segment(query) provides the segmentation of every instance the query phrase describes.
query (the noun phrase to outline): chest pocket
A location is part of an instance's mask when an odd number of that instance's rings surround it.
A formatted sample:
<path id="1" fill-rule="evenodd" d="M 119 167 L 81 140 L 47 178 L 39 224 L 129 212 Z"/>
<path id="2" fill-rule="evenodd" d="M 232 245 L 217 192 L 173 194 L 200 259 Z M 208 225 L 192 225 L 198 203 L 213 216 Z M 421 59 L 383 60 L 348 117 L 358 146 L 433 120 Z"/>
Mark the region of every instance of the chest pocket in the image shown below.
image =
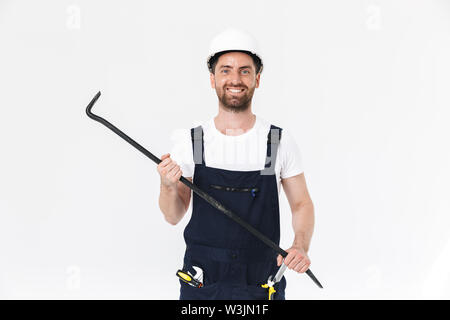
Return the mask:
<path id="1" fill-rule="evenodd" d="M 231 192 L 247 192 L 251 194 L 253 196 L 251 197 L 256 197 L 257 192 L 259 192 L 259 188 L 255 187 L 236 187 L 226 186 L 211 184 L 210 187 L 215 189 L 220 190 Z"/>

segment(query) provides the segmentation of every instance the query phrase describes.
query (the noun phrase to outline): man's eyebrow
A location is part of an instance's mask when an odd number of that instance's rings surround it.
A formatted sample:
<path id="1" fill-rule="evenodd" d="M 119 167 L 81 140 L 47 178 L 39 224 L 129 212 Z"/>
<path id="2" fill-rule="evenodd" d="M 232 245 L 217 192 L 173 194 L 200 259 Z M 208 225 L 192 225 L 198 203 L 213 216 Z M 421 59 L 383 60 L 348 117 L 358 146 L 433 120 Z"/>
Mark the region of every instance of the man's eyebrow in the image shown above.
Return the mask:
<path id="1" fill-rule="evenodd" d="M 219 68 L 233 68 L 232 66 L 228 65 L 223 65 L 219 66 Z M 238 68 L 240 69 L 251 68 L 251 66 L 249 65 L 245 65 L 247 66 L 242 66 Z"/>

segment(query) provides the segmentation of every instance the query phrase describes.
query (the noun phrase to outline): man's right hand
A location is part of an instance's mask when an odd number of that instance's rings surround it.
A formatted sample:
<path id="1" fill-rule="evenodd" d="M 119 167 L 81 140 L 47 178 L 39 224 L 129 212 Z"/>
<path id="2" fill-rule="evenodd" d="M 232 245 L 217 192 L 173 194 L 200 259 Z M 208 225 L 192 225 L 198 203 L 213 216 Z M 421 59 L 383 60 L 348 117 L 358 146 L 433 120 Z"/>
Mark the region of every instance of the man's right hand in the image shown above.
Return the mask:
<path id="1" fill-rule="evenodd" d="M 161 184 L 169 188 L 177 188 L 177 183 L 181 176 L 182 176 L 182 172 L 180 167 L 175 161 L 170 158 L 170 153 L 162 155 L 161 159 L 162 161 L 157 165 L 157 170 L 160 175 L 161 179 Z"/>

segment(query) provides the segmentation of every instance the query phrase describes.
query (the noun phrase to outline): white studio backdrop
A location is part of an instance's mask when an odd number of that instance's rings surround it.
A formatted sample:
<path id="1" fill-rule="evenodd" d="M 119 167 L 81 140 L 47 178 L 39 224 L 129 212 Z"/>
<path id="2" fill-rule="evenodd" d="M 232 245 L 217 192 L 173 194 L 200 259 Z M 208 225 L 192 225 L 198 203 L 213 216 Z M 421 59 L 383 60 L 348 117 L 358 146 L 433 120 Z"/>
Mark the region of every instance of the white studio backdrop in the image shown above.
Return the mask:
<path id="1" fill-rule="evenodd" d="M 301 149 L 308 187 L 315 205 L 316 225 L 310 250 L 311 268 L 326 289 L 321 290 L 306 276 L 287 271 L 287 299 L 450 299 L 449 135 L 450 75 L 450 1 L 327 0 L 313 1 L 55 1 L 0 1 L 0 140 L 0 299 L 178 299 L 179 285 L 175 273 L 181 266 L 185 247 L 182 233 L 192 211 L 175 227 L 165 222 L 158 206 L 159 178 L 155 164 L 106 128 L 86 116 L 84 108 L 97 91 L 103 92 L 94 109 L 159 157 L 171 149 L 173 134 L 216 115 L 218 107 L 217 98 L 210 86 L 205 61 L 209 42 L 215 34 L 230 26 L 249 30 L 261 44 L 265 65 L 260 87 L 255 92 L 253 112 L 290 131 Z M 282 248 L 288 248 L 293 238 L 287 197 L 281 192 Z"/>

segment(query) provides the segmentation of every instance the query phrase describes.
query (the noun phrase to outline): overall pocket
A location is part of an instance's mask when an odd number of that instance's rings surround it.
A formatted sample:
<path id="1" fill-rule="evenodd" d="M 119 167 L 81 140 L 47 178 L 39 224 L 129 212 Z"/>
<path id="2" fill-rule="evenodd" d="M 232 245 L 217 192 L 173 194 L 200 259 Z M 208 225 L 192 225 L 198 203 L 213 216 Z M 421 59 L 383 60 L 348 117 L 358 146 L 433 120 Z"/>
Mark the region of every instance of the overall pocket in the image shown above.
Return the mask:
<path id="1" fill-rule="evenodd" d="M 278 272 L 279 268 L 277 264 L 277 260 L 273 257 L 271 257 L 264 261 L 251 263 L 247 264 L 247 272 L 246 276 L 247 284 L 247 290 L 251 299 L 268 300 L 269 296 L 269 289 L 261 286 L 266 284 L 270 276 L 274 277 L 277 272 Z M 274 288 L 276 291 L 273 296 L 274 300 L 284 300 L 284 293 L 286 285 L 286 281 L 284 275 L 279 282 L 274 285 Z"/>
<path id="2" fill-rule="evenodd" d="M 197 256 L 193 257 L 188 253 L 184 258 L 183 270 L 188 271 L 194 274 L 194 270 L 193 266 L 196 266 L 202 269 L 203 273 L 203 286 L 199 288 L 191 286 L 180 279 L 180 300 L 207 300 L 216 299 L 221 296 L 220 280 L 225 271 L 221 263 L 217 261 L 204 257 L 201 258 Z"/>
<path id="3" fill-rule="evenodd" d="M 220 296 L 219 285 L 217 282 L 212 284 L 206 285 L 200 288 L 194 287 L 186 283 L 179 279 L 180 285 L 180 300 L 212 300 L 216 299 Z"/>
<path id="4" fill-rule="evenodd" d="M 215 189 L 232 192 L 249 192 L 254 197 L 256 197 L 257 192 L 259 192 L 259 188 L 255 187 L 237 187 L 225 186 L 212 184 L 209 186 Z"/>
<path id="5" fill-rule="evenodd" d="M 201 268 L 203 272 L 203 287 L 199 289 L 204 288 L 221 281 L 223 276 L 228 270 L 228 266 L 218 261 L 211 259 L 208 257 L 197 257 L 185 256 L 184 261 L 183 270 L 190 273 L 194 275 L 195 271 L 194 266 Z"/>

